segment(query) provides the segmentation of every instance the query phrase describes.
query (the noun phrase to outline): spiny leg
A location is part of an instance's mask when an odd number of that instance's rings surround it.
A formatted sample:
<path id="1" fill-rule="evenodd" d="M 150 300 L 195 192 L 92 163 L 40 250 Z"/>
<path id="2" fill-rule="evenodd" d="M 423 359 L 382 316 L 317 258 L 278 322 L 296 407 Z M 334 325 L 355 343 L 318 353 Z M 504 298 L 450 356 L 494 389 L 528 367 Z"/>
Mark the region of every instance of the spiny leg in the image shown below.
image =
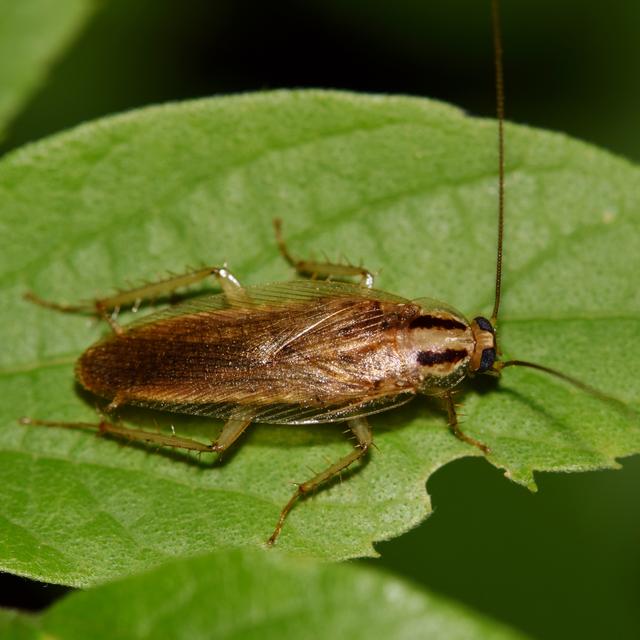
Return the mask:
<path id="1" fill-rule="evenodd" d="M 214 276 L 220 284 L 223 292 L 227 297 L 235 299 L 242 297 L 244 290 L 234 275 L 224 267 L 206 267 L 185 274 L 174 276 L 164 280 L 119 292 L 114 295 L 75 305 L 69 305 L 52 302 L 41 298 L 30 292 L 24 295 L 26 299 L 41 306 L 58 311 L 72 313 L 93 313 L 105 319 L 115 333 L 119 334 L 123 331 L 116 319 L 118 311 L 123 307 L 131 306 L 136 307 L 144 300 L 152 300 L 171 293 L 180 288 L 194 284 L 210 276 Z"/>
<path id="2" fill-rule="evenodd" d="M 444 397 L 445 402 L 448 414 L 448 419 L 449 427 L 454 435 L 459 439 L 480 449 L 486 454 L 492 453 L 489 447 L 483 443 L 467 435 L 460 429 L 452 393 L 451 392 L 447 392 Z"/>
<path id="3" fill-rule="evenodd" d="M 373 442 L 371 430 L 366 418 L 357 418 L 347 421 L 357 440 L 354 450 L 323 471 L 304 483 L 299 484 L 296 491 L 282 510 L 276 526 L 266 544 L 273 545 L 276 541 L 287 517 L 297 500 L 312 491 L 320 485 L 338 475 L 353 463 L 364 456 Z"/>
<path id="4" fill-rule="evenodd" d="M 360 277 L 362 286 L 369 288 L 373 288 L 374 276 L 369 270 L 362 267 L 348 264 L 325 262 L 320 262 L 296 259 L 290 254 L 282 235 L 282 224 L 281 220 L 276 218 L 273 221 L 276 239 L 280 252 L 286 261 L 301 275 L 313 278 L 329 278 L 333 276 L 344 277 L 356 276 Z"/>
<path id="5" fill-rule="evenodd" d="M 121 440 L 128 441 L 143 442 L 151 444 L 201 452 L 221 452 L 225 450 L 241 435 L 251 422 L 251 417 L 234 417 L 226 422 L 216 441 L 207 444 L 188 438 L 131 428 L 103 420 L 97 423 L 83 422 L 69 422 L 38 420 L 24 417 L 19 420 L 20 424 L 28 426 L 32 425 L 36 426 L 57 427 L 97 431 L 99 435 L 109 435 Z"/>

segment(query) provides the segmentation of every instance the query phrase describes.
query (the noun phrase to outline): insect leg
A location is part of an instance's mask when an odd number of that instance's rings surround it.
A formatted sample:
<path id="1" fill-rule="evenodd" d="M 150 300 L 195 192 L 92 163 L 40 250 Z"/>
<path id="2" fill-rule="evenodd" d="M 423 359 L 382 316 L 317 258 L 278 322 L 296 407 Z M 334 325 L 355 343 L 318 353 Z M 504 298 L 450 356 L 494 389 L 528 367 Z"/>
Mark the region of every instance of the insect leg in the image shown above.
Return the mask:
<path id="1" fill-rule="evenodd" d="M 225 294 L 232 294 L 242 289 L 240 283 L 230 271 L 224 267 L 205 267 L 203 268 L 153 283 L 149 283 L 133 289 L 122 291 L 112 296 L 96 300 L 94 304 L 110 309 L 136 305 L 145 300 L 152 300 L 171 293 L 179 289 L 199 282 L 210 276 L 215 276 Z"/>
<path id="2" fill-rule="evenodd" d="M 452 393 L 451 392 L 447 392 L 444 397 L 448 415 L 448 420 L 450 429 L 457 438 L 482 450 L 484 454 L 489 454 L 491 451 L 489 447 L 483 443 L 467 435 L 460 429 Z"/>
<path id="3" fill-rule="evenodd" d="M 217 440 L 210 444 L 206 444 L 189 438 L 132 428 L 104 420 L 96 423 L 84 422 L 72 422 L 37 420 L 24 417 L 19 420 L 21 425 L 32 426 L 61 427 L 65 428 L 97 431 L 101 435 L 106 434 L 122 440 L 144 442 L 157 445 L 202 452 L 221 452 L 227 449 L 244 431 L 251 422 L 252 417 L 233 417 L 226 422 Z"/>
<path id="4" fill-rule="evenodd" d="M 371 430 L 366 418 L 356 418 L 348 421 L 349 427 L 356 437 L 357 443 L 354 450 L 326 469 L 309 480 L 299 485 L 296 491 L 282 510 L 274 531 L 266 543 L 271 546 L 276 542 L 287 516 L 298 499 L 312 491 L 320 485 L 339 474 L 353 463 L 364 456 L 373 442 Z"/>
<path id="5" fill-rule="evenodd" d="M 223 452 L 234 443 L 250 424 L 252 420 L 252 416 L 238 413 L 227 420 L 216 440 L 211 446 L 213 451 Z"/>
<path id="6" fill-rule="evenodd" d="M 356 276 L 360 277 L 362 286 L 369 288 L 373 288 L 374 275 L 368 270 L 363 267 L 347 264 L 324 262 L 320 262 L 296 259 L 290 254 L 282 235 L 282 224 L 281 220 L 276 218 L 273 221 L 276 239 L 280 252 L 286 261 L 301 275 L 313 278 L 329 278 L 333 276 L 343 277 L 347 276 Z"/>
<path id="7" fill-rule="evenodd" d="M 42 299 L 30 292 L 24 295 L 26 299 L 41 306 L 63 312 L 78 313 L 94 313 L 107 321 L 115 333 L 121 333 L 122 330 L 116 319 L 118 311 L 123 307 L 137 307 L 143 300 L 152 300 L 171 293 L 178 289 L 198 282 L 210 276 L 215 276 L 226 296 L 237 298 L 242 295 L 243 290 L 239 282 L 231 272 L 224 267 L 206 267 L 188 273 L 172 277 L 158 282 L 146 284 L 142 286 L 119 292 L 114 295 L 75 305 L 61 304 Z"/>
<path id="8" fill-rule="evenodd" d="M 204 452 L 216 452 L 215 443 L 208 445 L 194 440 L 173 435 L 167 435 L 155 432 L 125 427 L 121 425 L 102 420 L 96 423 L 82 422 L 69 422 L 38 420 L 24 417 L 19 420 L 20 424 L 30 426 L 62 427 L 71 429 L 94 430 L 101 434 L 108 434 L 123 440 L 146 442 L 162 446 L 166 446 Z"/>

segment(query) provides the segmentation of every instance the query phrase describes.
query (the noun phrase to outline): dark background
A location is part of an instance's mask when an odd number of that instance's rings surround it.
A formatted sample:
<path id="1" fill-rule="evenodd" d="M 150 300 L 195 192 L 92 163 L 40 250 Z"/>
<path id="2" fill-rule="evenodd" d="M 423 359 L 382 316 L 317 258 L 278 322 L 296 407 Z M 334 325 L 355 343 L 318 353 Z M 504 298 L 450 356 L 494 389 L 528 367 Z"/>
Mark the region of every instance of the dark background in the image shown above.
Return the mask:
<path id="1" fill-rule="evenodd" d="M 399 0 L 380 2 L 373 0 L 189 0 L 115 0 L 104 2 L 90 24 L 53 68 L 48 82 L 13 124 L 0 152 L 99 116 L 154 103 L 217 94 L 287 87 L 317 87 L 418 95 L 449 101 L 476 115 L 491 116 L 495 110 L 489 0 Z M 457 461 L 438 471 L 427 483 L 436 511 L 426 523 L 401 538 L 378 546 L 383 559 L 371 562 L 504 621 L 538 638 L 640 638 L 640 456 L 623 461 L 623 470 L 580 474 L 539 474 L 539 493 L 532 494 L 505 479 L 483 459 Z M 588 0 L 521 0 L 503 3 L 508 118 L 521 123 L 562 131 L 636 160 L 640 157 L 640 46 L 640 3 L 620 0 L 605 3 Z M 64 590 L 2 575 L 0 605 L 42 608 Z"/>

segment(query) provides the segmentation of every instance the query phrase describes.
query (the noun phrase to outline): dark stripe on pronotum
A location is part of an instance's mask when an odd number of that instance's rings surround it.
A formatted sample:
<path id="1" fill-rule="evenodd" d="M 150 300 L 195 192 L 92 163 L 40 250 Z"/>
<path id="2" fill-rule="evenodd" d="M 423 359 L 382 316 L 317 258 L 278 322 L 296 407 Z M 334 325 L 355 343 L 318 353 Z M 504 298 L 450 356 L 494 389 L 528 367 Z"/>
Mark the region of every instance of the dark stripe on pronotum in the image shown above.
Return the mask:
<path id="1" fill-rule="evenodd" d="M 428 315 L 421 315 L 410 322 L 409 327 L 411 329 L 421 328 L 430 329 L 434 328 L 437 329 L 457 329 L 464 330 L 467 328 L 465 324 L 456 320 L 448 318 L 444 318 Z"/>
<path id="2" fill-rule="evenodd" d="M 420 351 L 417 356 L 417 362 L 420 364 L 425 366 L 446 363 L 455 363 L 465 358 L 468 354 L 467 350 L 461 349 L 446 349 L 443 351 Z"/>

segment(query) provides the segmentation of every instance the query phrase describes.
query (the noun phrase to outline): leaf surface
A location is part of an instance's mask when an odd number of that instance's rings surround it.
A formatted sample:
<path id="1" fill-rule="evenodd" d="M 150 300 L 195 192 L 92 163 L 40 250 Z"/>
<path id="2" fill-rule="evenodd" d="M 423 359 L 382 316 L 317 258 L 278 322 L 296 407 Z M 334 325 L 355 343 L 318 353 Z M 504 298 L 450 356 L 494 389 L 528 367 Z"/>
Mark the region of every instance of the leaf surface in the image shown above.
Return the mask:
<path id="1" fill-rule="evenodd" d="M 155 107 L 99 121 L 12 153 L 0 163 L 0 325 L 1 329 L 0 494 L 1 568 L 50 582 L 86 585 L 153 566 L 170 556 L 201 553 L 221 547 L 263 546 L 294 486 L 350 451 L 340 425 L 293 427 L 253 426 L 220 464 L 177 452 L 122 445 L 85 432 L 17 426 L 18 417 L 95 421 L 94 400 L 73 385 L 73 360 L 106 330 L 86 318 L 56 313 L 27 303 L 21 296 L 29 289 L 50 300 L 73 302 L 193 266 L 226 263 L 247 284 L 287 280 L 293 275 L 276 250 L 270 219 L 280 216 L 292 254 L 358 260 L 378 274 L 376 287 L 406 297 L 440 298 L 471 316 L 491 313 L 495 262 L 496 177 L 495 122 L 469 118 L 453 107 L 418 99 L 310 91 L 253 94 Z M 623 160 L 560 135 L 507 126 L 507 217 L 500 343 L 506 355 L 557 367 L 628 403 L 627 412 L 535 371 L 508 369 L 499 384 L 477 382 L 462 395 L 465 431 L 492 447 L 490 460 L 518 482 L 532 486 L 534 470 L 581 470 L 616 466 L 616 458 L 640 451 L 640 385 L 636 371 L 640 353 L 640 294 L 634 274 L 640 273 L 640 171 Z M 480 452 L 452 437 L 438 401 L 420 398 L 403 408 L 371 418 L 376 445 L 367 463 L 293 508 L 278 544 L 282 549 L 322 558 L 339 559 L 374 554 L 372 542 L 401 534 L 425 518 L 430 509 L 425 483 L 430 474 L 448 461 Z M 206 419 L 128 411 L 125 416 L 134 426 L 165 429 L 206 441 L 215 437 L 221 425 Z"/>
<path id="2" fill-rule="evenodd" d="M 129 639 L 164 638 L 196 640 L 200 638 L 284 639 L 349 637 L 355 640 L 374 637 L 395 638 L 428 638 L 514 640 L 524 636 L 462 607 L 422 591 L 403 581 L 365 568 L 315 564 L 268 552 L 235 550 L 186 559 L 172 560 L 154 570 L 82 592 L 73 592 L 34 620 L 25 619 L 23 630 L 18 627 L 18 618 L 7 630 L 7 640 L 29 637 L 27 623 L 39 624 L 43 636 L 65 640 L 89 638 Z M 0 630 L 5 612 L 0 611 Z"/>

